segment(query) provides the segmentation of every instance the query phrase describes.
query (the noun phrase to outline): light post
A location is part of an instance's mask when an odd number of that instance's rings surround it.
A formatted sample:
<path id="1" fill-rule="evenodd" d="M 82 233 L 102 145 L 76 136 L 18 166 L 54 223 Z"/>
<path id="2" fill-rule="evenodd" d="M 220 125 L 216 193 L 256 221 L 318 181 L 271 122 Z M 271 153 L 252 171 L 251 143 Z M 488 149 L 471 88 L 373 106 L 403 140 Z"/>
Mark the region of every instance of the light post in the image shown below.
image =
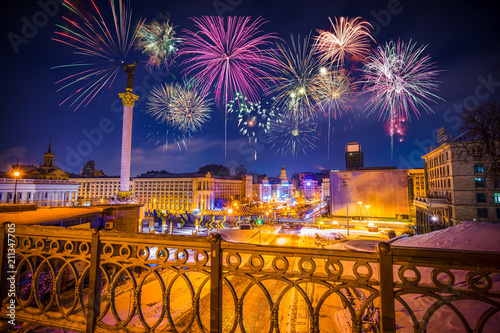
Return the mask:
<path id="1" fill-rule="evenodd" d="M 17 184 L 18 178 L 20 175 L 21 174 L 17 171 L 15 172 L 14 173 L 15 183 L 15 187 L 14 198 L 13 203 L 16 204 L 17 202 Z"/>
<path id="2" fill-rule="evenodd" d="M 368 215 L 369 209 L 371 206 L 369 205 L 365 205 L 365 206 L 367 213 L 366 214 L 368 219 L 369 213 Z"/>
<path id="3" fill-rule="evenodd" d="M 359 208 L 359 219 L 361 223 L 362 217 L 362 209 L 361 211 L 362 207 L 362 203 L 364 203 L 360 201 L 358 202 Z"/>
<path id="4" fill-rule="evenodd" d="M 343 186 L 346 190 L 346 222 L 347 232 L 347 236 L 349 236 L 349 223 L 348 206 L 349 202 L 348 193 L 348 185 L 346 181 L 344 179 L 343 184 Z"/>

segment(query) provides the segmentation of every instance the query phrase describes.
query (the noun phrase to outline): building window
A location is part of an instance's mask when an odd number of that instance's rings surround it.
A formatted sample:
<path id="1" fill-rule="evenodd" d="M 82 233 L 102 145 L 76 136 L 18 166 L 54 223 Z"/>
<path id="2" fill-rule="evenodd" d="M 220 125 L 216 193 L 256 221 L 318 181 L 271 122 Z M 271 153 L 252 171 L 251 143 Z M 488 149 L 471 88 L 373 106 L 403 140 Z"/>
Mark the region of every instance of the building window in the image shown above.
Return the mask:
<path id="1" fill-rule="evenodd" d="M 485 179 L 483 178 L 475 178 L 475 186 L 476 188 L 481 187 L 485 187 Z"/>
<path id="2" fill-rule="evenodd" d="M 494 193 L 494 201 L 496 204 L 500 204 L 500 193 Z"/>
<path id="3" fill-rule="evenodd" d="M 477 209 L 478 217 L 479 218 L 488 218 L 488 212 L 487 208 L 479 208 Z"/>
<path id="4" fill-rule="evenodd" d="M 497 219 L 500 219 L 500 209 L 496 209 L 497 217 Z"/>
<path id="5" fill-rule="evenodd" d="M 485 193 L 476 193 L 476 202 L 478 203 L 482 203 L 486 202 L 486 197 Z"/>
<path id="6" fill-rule="evenodd" d="M 483 173 L 484 171 L 484 167 L 482 163 L 474 163 L 474 172 L 477 173 Z"/>

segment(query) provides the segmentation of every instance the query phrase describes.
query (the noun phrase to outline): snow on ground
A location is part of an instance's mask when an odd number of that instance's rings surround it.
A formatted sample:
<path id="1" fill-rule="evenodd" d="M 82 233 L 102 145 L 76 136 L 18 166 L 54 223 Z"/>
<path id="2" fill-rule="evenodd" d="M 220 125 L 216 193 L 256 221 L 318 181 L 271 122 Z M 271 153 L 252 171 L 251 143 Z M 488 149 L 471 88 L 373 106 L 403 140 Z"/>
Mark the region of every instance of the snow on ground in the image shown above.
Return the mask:
<path id="1" fill-rule="evenodd" d="M 443 249 L 466 250 L 481 251 L 500 252 L 500 224 L 473 222 L 465 222 L 459 225 L 430 233 L 400 239 L 391 244 L 394 246 L 414 247 L 435 248 Z"/>

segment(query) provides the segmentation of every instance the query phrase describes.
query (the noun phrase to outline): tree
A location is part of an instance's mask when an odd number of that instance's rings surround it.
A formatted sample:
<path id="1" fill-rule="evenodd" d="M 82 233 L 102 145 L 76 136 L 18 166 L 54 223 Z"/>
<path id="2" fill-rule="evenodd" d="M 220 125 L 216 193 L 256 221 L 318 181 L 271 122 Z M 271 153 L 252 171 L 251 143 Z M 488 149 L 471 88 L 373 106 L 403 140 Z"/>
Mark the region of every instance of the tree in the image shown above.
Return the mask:
<path id="1" fill-rule="evenodd" d="M 483 164 L 485 175 L 493 179 L 500 179 L 500 101 L 489 101 L 468 109 L 464 109 L 461 114 L 461 125 L 459 129 L 461 135 L 457 138 L 460 143 L 467 159 L 477 161 Z"/>

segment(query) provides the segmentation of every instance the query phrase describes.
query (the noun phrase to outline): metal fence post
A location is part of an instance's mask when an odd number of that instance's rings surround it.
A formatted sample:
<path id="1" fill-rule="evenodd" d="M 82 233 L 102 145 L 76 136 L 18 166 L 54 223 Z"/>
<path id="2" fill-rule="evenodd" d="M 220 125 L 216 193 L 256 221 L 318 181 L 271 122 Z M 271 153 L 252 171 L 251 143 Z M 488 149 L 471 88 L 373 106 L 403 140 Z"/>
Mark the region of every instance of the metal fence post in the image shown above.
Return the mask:
<path id="1" fill-rule="evenodd" d="M 393 270 L 393 261 L 391 248 L 389 244 L 382 242 L 377 245 L 377 250 L 379 257 L 379 272 L 380 294 L 379 296 L 380 300 L 380 314 L 381 322 L 380 327 L 382 332 L 387 333 L 392 332 L 396 332 L 395 317 L 395 312 Z"/>
<path id="2" fill-rule="evenodd" d="M 220 234 L 215 234 L 210 237 L 211 245 L 211 268 L 210 276 L 211 274 L 210 307 L 210 333 L 217 333 L 222 331 L 222 277 L 221 279 L 222 271 L 221 237 Z"/>
<path id="3" fill-rule="evenodd" d="M 86 333 L 93 333 L 97 322 L 97 319 L 100 314 L 101 292 L 102 276 L 102 272 L 100 268 L 100 257 L 102 245 L 99 238 L 99 228 L 97 228 L 92 231 L 91 253 L 89 273 L 89 288 L 88 303 L 87 314 Z"/>

